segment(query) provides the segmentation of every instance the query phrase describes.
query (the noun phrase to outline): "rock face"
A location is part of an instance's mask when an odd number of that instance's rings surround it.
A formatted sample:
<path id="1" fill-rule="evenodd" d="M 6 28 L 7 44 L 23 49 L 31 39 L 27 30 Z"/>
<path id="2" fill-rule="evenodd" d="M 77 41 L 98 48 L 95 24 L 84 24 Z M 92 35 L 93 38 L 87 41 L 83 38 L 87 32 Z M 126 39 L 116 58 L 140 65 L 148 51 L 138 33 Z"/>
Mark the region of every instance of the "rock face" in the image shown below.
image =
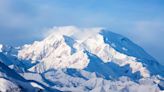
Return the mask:
<path id="1" fill-rule="evenodd" d="M 35 41 L 33 44 L 25 45 L 16 50 L 6 54 L 4 49 L 1 50 L 1 58 L 7 61 L 10 61 L 3 58 L 5 57 L 14 60 L 10 58 L 15 56 L 17 63 L 9 62 L 8 66 L 11 65 L 18 67 L 16 71 L 20 70 L 23 72 L 19 72 L 24 78 L 30 80 L 34 80 L 51 88 L 56 89 L 63 91 L 71 91 L 78 92 L 83 91 L 100 92 L 120 91 L 123 92 L 140 92 L 144 90 L 151 92 L 155 92 L 160 90 L 163 79 L 164 73 L 164 67 L 158 63 L 155 59 L 148 54 L 141 48 L 132 42 L 128 39 L 118 34 L 111 32 L 106 29 L 102 28 L 79 28 L 72 26 L 68 26 L 64 27 L 56 27 L 51 30 L 50 35 L 41 41 Z M 32 78 L 33 75 L 37 78 Z"/>

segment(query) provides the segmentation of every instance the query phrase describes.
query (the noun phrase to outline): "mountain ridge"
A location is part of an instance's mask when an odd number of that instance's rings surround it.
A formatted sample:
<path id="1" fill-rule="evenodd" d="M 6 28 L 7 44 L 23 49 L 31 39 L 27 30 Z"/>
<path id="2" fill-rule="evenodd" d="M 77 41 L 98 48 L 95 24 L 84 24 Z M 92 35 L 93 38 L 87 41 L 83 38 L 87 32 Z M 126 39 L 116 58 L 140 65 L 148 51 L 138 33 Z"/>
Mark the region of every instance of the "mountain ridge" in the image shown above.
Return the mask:
<path id="1" fill-rule="evenodd" d="M 128 92 L 141 92 L 141 90 L 146 90 L 151 92 L 160 91 L 164 86 L 162 83 L 164 74 L 164 67 L 157 62 L 153 57 L 148 54 L 140 47 L 131 41 L 127 38 L 121 35 L 111 32 L 107 29 L 101 28 L 80 28 L 73 26 L 67 26 L 63 27 L 55 27 L 51 29 L 49 34 L 46 38 L 41 41 L 36 41 L 31 44 L 27 44 L 23 46 L 18 48 L 14 48 L 5 50 L 1 44 L 0 49 L 0 58 L 6 63 L 8 67 L 12 68 L 27 80 L 33 80 L 49 87 L 55 89 L 63 91 L 71 91 L 78 92 L 76 91 L 89 92 L 99 92 L 106 91 L 104 92 L 115 91 L 124 92 L 125 90 Z M 9 62 L 10 59 L 13 62 Z M 12 64 L 15 67 L 11 67 Z M 18 69 L 13 68 L 17 67 Z M 35 76 L 36 78 L 31 77 Z M 7 59 L 3 58 L 6 57 Z M 42 89 L 46 90 L 45 88 Z"/>
<path id="2" fill-rule="evenodd" d="M 144 72 L 148 71 L 144 69 L 144 65 L 141 64 L 148 64 L 150 63 L 148 59 L 150 59 L 154 64 L 154 69 L 151 71 L 156 70 L 160 67 L 157 66 L 159 65 L 157 61 L 146 53 L 142 49 L 138 49 L 139 47 L 136 46 L 126 49 L 126 47 L 130 46 L 132 46 L 128 44 L 136 45 L 132 43 L 128 39 L 122 36 L 120 37 L 119 35 L 119 39 L 116 35 L 117 38 L 125 43 L 125 46 L 122 42 L 123 46 L 121 48 L 124 53 L 129 53 L 128 51 L 132 52 L 132 51 L 129 50 L 132 48 L 133 52 L 130 56 L 127 55 L 117 51 L 113 48 L 112 47 L 113 44 L 117 45 L 117 43 L 113 43 L 108 40 L 110 36 L 108 35 L 110 34 L 114 35 L 115 34 L 108 31 L 97 29 L 93 29 L 98 33 L 95 35 L 91 35 L 87 37 L 84 37 L 85 40 L 78 40 L 74 39 L 74 32 L 76 35 L 76 30 L 79 28 L 73 27 L 62 27 L 61 29 L 55 30 L 55 32 L 49 36 L 44 40 L 40 42 L 36 42 L 30 46 L 28 48 L 28 46 L 18 52 L 18 57 L 25 59 L 25 58 L 34 60 L 44 61 L 46 61 L 42 63 L 49 63 L 54 61 L 52 60 L 57 60 L 53 63 L 56 63 L 56 64 L 51 66 L 59 66 L 59 68 L 64 68 L 66 67 L 83 69 L 88 63 L 87 56 L 85 52 L 85 50 L 88 51 L 97 56 L 105 62 L 109 62 L 113 60 L 116 62 L 113 62 L 122 66 L 128 64 L 134 67 L 134 64 L 130 62 L 133 61 L 135 61 L 139 68 L 143 67 L 143 72 Z M 63 29 L 68 29 L 68 36 L 67 33 L 58 33 L 58 31 L 60 32 L 60 30 L 65 30 Z M 71 62 L 75 60 L 73 60 L 70 58 L 77 59 L 75 58 L 76 56 L 78 60 L 79 59 L 80 60 L 75 62 Z M 143 59 L 146 58 L 145 60 L 142 60 L 140 64 L 139 58 L 140 59 Z M 137 53 L 135 58 L 135 55 L 133 55 L 134 51 Z M 87 29 L 78 29 L 81 31 L 85 30 Z M 142 53 L 142 58 L 141 55 L 138 55 L 138 53 Z M 137 47 L 137 49 L 139 51 L 135 51 L 136 48 L 133 47 Z M 66 65 L 67 62 L 71 63 L 71 64 Z M 85 64 L 81 64 L 85 62 L 87 63 Z M 72 66 L 73 63 L 75 63 L 75 65 Z M 69 62 L 69 58 L 71 59 L 70 62 Z M 62 64 L 58 65 L 60 61 L 60 63 Z M 78 63 L 76 67 L 76 63 L 77 62 Z M 123 47 L 124 45 L 124 49 L 123 51 Z M 120 62 L 120 61 L 124 61 L 124 62 Z M 150 75 L 146 75 L 144 76 L 148 76 Z M 118 41 L 113 40 L 116 42 Z M 113 36 L 112 36 L 110 37 L 115 37 Z M 120 44 L 119 41 L 118 44 Z M 62 55 L 63 57 L 63 58 L 61 57 Z M 58 61 L 59 62 L 57 63 L 56 62 Z M 125 61 L 126 64 L 124 64 Z M 141 69 L 140 73 L 142 71 Z M 73 54 L 71 53 L 74 52 Z M 59 53 L 61 54 L 56 54 Z M 107 33 L 107 37 L 106 35 Z M 59 59 L 59 61 L 58 60 L 57 59 Z"/>

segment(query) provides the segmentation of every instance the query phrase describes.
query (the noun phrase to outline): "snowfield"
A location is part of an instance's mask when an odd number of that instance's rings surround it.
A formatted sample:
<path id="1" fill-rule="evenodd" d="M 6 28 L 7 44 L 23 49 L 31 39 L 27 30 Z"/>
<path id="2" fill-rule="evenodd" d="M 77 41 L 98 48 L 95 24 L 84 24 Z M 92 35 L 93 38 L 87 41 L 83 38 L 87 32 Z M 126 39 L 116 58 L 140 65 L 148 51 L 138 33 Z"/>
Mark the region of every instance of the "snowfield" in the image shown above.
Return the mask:
<path id="1" fill-rule="evenodd" d="M 153 57 L 148 54 L 141 48 L 127 38 L 118 34 L 111 32 L 106 29 L 102 28 L 80 28 L 72 26 L 67 26 L 63 27 L 55 27 L 50 30 L 49 34 L 46 38 L 41 41 L 35 41 L 34 43 L 25 45 L 20 47 L 12 47 L 8 46 L 0 45 L 0 60 L 6 67 L 8 66 L 13 71 L 21 76 L 32 87 L 37 91 L 58 92 L 62 91 L 81 92 L 144 92 L 162 92 L 164 89 L 164 66 L 159 64 Z M 5 92 L 10 89 L 16 90 L 15 92 L 21 91 L 18 84 L 12 81 L 7 80 L 3 78 L 0 81 L 0 91 Z M 14 75 L 5 75 L 11 77 Z"/>

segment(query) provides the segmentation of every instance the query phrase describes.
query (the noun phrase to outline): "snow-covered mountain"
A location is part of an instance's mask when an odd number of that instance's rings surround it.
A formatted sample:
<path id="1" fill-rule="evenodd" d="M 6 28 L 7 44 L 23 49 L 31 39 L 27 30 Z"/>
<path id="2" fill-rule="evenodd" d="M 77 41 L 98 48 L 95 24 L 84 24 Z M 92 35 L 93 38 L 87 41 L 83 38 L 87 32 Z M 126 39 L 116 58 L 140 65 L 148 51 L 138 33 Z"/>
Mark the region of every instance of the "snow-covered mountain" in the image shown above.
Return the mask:
<path id="1" fill-rule="evenodd" d="M 9 68 L 4 64 L 1 62 L 0 63 L 0 91 L 3 92 L 19 92 L 26 91 L 30 92 L 31 91 L 36 92 L 40 90 L 38 89 L 33 87 L 30 83 L 31 82 L 29 82 L 23 78 L 23 77 L 18 74 L 13 70 Z"/>
<path id="2" fill-rule="evenodd" d="M 43 87 L 38 87 L 48 91 L 46 87 L 54 89 L 54 90 L 79 92 L 137 92 L 141 92 L 144 90 L 147 92 L 158 92 L 164 88 L 164 67 L 158 63 L 155 59 L 148 54 L 141 48 L 135 44 L 125 37 L 115 33 L 111 32 L 106 29 L 102 28 L 79 28 L 72 26 L 68 26 L 64 27 L 55 27 L 51 29 L 49 35 L 44 40 L 40 41 L 36 41 L 32 44 L 25 45 L 21 47 L 13 48 L 1 45 L 0 46 L 0 59 L 4 64 L 13 69 L 23 77 L 27 80 L 33 80 L 36 84 Z"/>

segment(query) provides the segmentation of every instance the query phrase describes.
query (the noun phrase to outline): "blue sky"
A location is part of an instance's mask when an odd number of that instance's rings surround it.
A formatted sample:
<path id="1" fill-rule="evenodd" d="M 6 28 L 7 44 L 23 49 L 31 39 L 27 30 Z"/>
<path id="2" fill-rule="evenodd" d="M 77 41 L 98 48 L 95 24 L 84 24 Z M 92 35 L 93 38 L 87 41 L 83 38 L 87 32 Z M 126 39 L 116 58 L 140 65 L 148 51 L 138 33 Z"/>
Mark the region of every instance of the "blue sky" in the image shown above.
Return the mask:
<path id="1" fill-rule="evenodd" d="M 39 40 L 43 38 L 43 34 L 45 33 L 46 29 L 55 26 L 63 26 L 74 25 L 80 27 L 104 27 L 108 28 L 112 31 L 123 35 L 129 38 L 136 43 L 145 49 L 149 53 L 157 59 L 160 63 L 164 64 L 164 35 L 163 37 L 164 31 L 164 0 L 0 0 L 0 43 L 16 46 L 21 45 L 26 43 L 30 43 L 35 40 Z"/>

